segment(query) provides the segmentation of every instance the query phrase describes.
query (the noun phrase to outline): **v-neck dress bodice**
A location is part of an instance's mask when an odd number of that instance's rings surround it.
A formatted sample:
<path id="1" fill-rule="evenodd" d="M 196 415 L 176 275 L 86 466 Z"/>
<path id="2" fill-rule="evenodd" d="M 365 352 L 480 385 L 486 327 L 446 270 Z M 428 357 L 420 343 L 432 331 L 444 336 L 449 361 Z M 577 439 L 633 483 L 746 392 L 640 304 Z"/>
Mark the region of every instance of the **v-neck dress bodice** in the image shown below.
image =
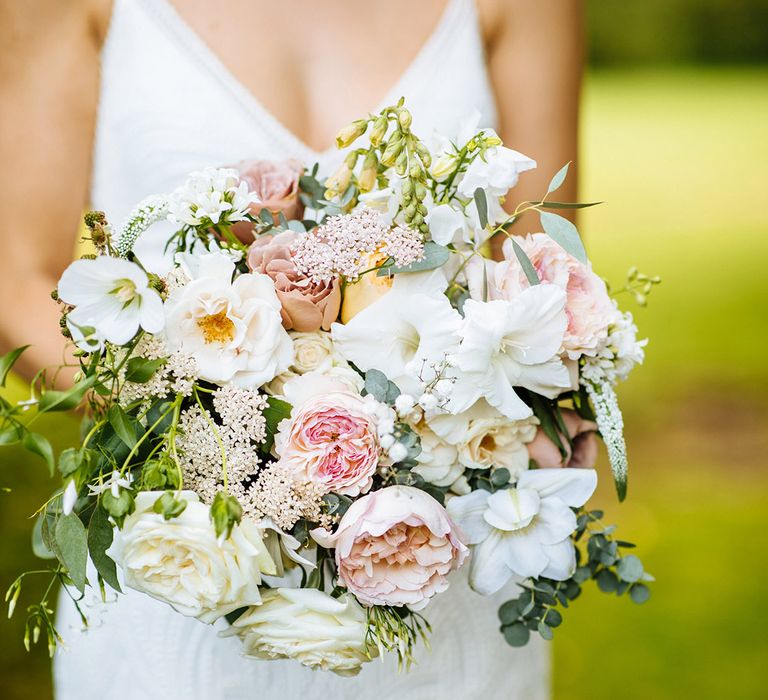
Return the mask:
<path id="1" fill-rule="evenodd" d="M 463 700 L 542 700 L 548 697 L 548 653 L 539 639 L 518 651 L 507 646 L 498 631 L 497 607 L 514 592 L 508 588 L 486 599 L 468 590 L 465 571 L 458 571 L 449 590 L 435 599 L 425 612 L 433 628 L 431 652 L 419 648 L 416 666 L 407 674 L 398 674 L 394 658 L 366 664 L 359 676 L 345 679 L 326 672 L 314 672 L 289 661 L 257 661 L 242 657 L 238 639 L 217 636 L 226 623 L 209 626 L 175 613 L 170 607 L 133 590 L 103 605 L 94 594 L 83 604 L 92 624 L 84 632 L 73 603 L 63 595 L 58 610 L 59 628 L 67 647 L 54 660 L 56 700 L 315 700 L 434 700 L 447 697 Z M 238 81 L 167 0 L 114 0 L 109 32 L 102 53 L 101 93 L 94 148 L 91 203 L 118 224 L 144 196 L 172 190 L 189 172 L 206 166 L 230 164 L 246 158 L 275 159 L 296 158 L 308 164 L 319 162 L 322 173 L 329 173 L 341 159 L 335 149 L 317 153 L 289 131 Z M 496 114 L 473 0 L 449 0 L 436 28 L 403 75 L 371 110 L 405 96 L 418 134 L 453 133 L 470 111 L 480 110 L 483 126 L 495 126 Z"/>

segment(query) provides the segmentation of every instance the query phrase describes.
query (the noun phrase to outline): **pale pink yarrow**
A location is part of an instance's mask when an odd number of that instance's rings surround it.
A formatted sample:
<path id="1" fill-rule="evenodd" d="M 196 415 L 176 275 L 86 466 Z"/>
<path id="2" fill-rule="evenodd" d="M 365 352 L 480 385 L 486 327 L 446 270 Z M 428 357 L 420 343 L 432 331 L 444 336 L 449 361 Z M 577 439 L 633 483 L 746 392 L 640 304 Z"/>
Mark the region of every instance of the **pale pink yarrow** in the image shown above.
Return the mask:
<path id="1" fill-rule="evenodd" d="M 329 281 L 335 274 L 354 281 L 367 267 L 369 257 L 374 254 L 392 257 L 397 266 L 407 265 L 423 257 L 423 242 L 421 234 L 416 230 L 400 226 L 392 228 L 386 224 L 379 213 L 368 207 L 348 214 L 330 217 L 320 226 L 310 232 L 300 236 L 293 247 L 293 261 L 298 271 L 318 282 Z"/>

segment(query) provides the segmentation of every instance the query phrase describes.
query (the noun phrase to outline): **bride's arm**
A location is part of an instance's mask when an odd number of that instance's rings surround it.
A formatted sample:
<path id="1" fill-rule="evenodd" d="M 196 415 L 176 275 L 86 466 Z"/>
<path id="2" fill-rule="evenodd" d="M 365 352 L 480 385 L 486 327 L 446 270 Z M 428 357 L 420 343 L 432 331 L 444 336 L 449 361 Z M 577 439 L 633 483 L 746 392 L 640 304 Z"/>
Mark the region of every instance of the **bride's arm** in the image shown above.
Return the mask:
<path id="1" fill-rule="evenodd" d="M 72 259 L 79 218 L 87 203 L 92 141 L 98 89 L 98 57 L 102 27 L 97 20 L 100 3 L 93 0 L 32 0 L 23 2 L 4 0 L 0 3 L 0 213 L 0 249 L 3 261 L 0 276 L 0 352 L 26 343 L 32 344 L 17 366 L 27 376 L 42 367 L 61 363 L 65 341 L 58 331 L 59 314 L 50 294 L 63 270 Z"/>
<path id="2" fill-rule="evenodd" d="M 566 183 L 558 190 L 556 198 L 561 201 L 576 201 L 577 191 L 576 171 L 578 151 L 578 126 L 580 87 L 583 64 L 583 2 L 579 0 L 480 0 L 479 7 L 486 40 L 487 55 L 491 79 L 499 110 L 499 134 L 507 145 L 537 160 L 538 168 L 522 177 L 509 198 L 512 206 L 521 201 L 538 199 L 543 195 L 552 176 L 568 161 L 573 161 Z M 524 217 L 514 231 L 525 234 L 539 226 L 537 219 Z"/>

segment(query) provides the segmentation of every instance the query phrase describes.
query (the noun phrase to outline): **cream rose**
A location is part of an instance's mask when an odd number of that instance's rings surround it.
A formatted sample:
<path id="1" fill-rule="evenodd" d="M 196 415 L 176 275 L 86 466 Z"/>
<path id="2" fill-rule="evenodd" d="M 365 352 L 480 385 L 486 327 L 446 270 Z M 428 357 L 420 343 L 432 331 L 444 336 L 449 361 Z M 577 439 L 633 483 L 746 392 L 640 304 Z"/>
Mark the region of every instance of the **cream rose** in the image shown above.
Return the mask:
<path id="1" fill-rule="evenodd" d="M 200 256 L 196 278 L 172 293 L 166 303 L 166 334 L 171 352 L 179 350 L 195 358 L 202 379 L 221 384 L 229 381 L 243 388 L 258 387 L 286 370 L 293 360 L 293 343 L 281 324 L 280 307 L 271 278 L 257 273 L 241 274 L 232 281 L 235 266 L 225 255 L 216 253 Z"/>
<path id="2" fill-rule="evenodd" d="M 414 428 L 420 439 L 421 451 L 416 458 L 418 465 L 411 469 L 426 481 L 440 487 L 452 486 L 464 473 L 464 466 L 459 463 L 457 448 L 440 438 L 425 422 L 422 421 Z"/>
<path id="3" fill-rule="evenodd" d="M 321 331 L 299 333 L 298 332 L 290 333 L 294 346 L 294 360 L 290 369 L 298 374 L 303 374 L 313 371 L 321 371 L 334 366 L 348 366 L 345 360 L 336 353 L 329 333 Z"/>
<path id="4" fill-rule="evenodd" d="M 169 604 L 179 613 L 210 623 L 237 608 L 259 604 L 261 600 L 259 586 L 262 574 L 275 574 L 275 566 L 264 545 L 262 531 L 254 522 L 246 520 L 234 528 L 230 537 L 222 542 L 217 539 L 207 505 L 201 503 L 194 492 L 184 490 L 179 497 L 188 503 L 180 516 L 166 521 L 164 516 L 153 511 L 153 505 L 163 492 L 141 492 L 136 495 L 136 511 L 126 519 L 123 528 L 115 531 L 114 541 L 108 552 L 123 571 L 125 585 Z"/>
<path id="5" fill-rule="evenodd" d="M 351 595 L 345 594 L 336 599 L 316 589 L 300 588 L 279 588 L 264 592 L 261 605 L 252 607 L 235 621 L 227 635 L 237 634 L 243 642 L 245 655 L 262 659 L 291 658 L 310 668 L 328 670 L 343 676 L 357 675 L 362 664 L 377 656 L 377 649 L 367 644 L 367 616 L 364 610 Z"/>
<path id="6" fill-rule="evenodd" d="M 322 546 L 335 548 L 335 557 L 340 582 L 365 605 L 408 605 L 416 610 L 425 607 L 432 597 L 448 588 L 447 575 L 462 564 L 469 551 L 461 540 L 457 529 L 442 506 L 432 496 L 417 488 L 405 486 L 391 486 L 373 492 L 355 501 L 343 516 L 334 535 L 318 528 L 311 535 Z"/>

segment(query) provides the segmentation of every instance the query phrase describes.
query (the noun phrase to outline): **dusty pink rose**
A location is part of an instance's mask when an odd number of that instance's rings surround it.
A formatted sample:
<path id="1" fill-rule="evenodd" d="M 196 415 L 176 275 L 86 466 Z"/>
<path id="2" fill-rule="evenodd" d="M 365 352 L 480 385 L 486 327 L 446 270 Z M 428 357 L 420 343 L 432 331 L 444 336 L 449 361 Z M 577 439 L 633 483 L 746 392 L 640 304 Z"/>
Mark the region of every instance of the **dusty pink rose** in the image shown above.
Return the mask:
<path id="1" fill-rule="evenodd" d="M 561 467 L 594 468 L 598 453 L 597 426 L 594 422 L 582 419 L 575 411 L 568 409 L 562 411 L 563 420 L 573 443 L 572 451 L 567 442 L 563 440 L 564 446 L 568 453 L 564 458 L 558 448 L 545 434 L 543 430 L 539 428 L 533 441 L 527 444 L 529 455 L 541 468 Z"/>
<path id="2" fill-rule="evenodd" d="M 285 429 L 282 424 L 276 440 L 276 447 L 281 463 L 310 482 L 321 485 L 331 492 L 352 496 L 367 492 L 372 487 L 372 477 L 376 470 L 381 453 L 376 423 L 364 399 L 358 395 L 335 390 L 324 395 L 310 397 L 296 409 Z"/>
<path id="3" fill-rule="evenodd" d="M 268 235 L 259 236 L 250 247 L 247 260 L 250 269 L 266 274 L 273 280 L 278 298 L 281 303 L 283 324 L 286 329 L 307 332 L 315 331 L 319 329 L 329 330 L 332 324 L 338 317 L 341 301 L 340 283 L 337 277 L 328 282 L 316 282 L 298 272 L 292 260 L 291 248 L 297 235 L 293 232 L 286 231 L 275 235 Z"/>
<path id="4" fill-rule="evenodd" d="M 342 518 L 336 532 L 332 535 L 322 530 L 316 530 L 311 534 L 322 546 L 335 547 L 335 558 L 341 582 L 365 605 L 408 605 L 416 609 L 424 607 L 432 596 L 448 588 L 447 574 L 462 565 L 469 551 L 461 540 L 457 529 L 445 510 L 433 497 L 421 490 L 406 486 L 390 486 L 372 493 L 354 502 Z"/>
<path id="5" fill-rule="evenodd" d="M 543 233 L 536 233 L 516 240 L 526 253 L 534 266 L 542 282 L 555 284 L 566 291 L 566 312 L 568 323 L 562 346 L 570 359 L 578 359 L 581 355 L 595 356 L 607 337 L 608 327 L 613 321 L 616 313 L 604 283 L 592 270 L 590 265 L 581 263 L 547 235 Z M 529 285 L 511 246 L 511 240 L 504 243 L 505 260 L 496 266 L 493 276 L 496 289 L 491 291 L 492 298 L 512 298 Z"/>
<path id="6" fill-rule="evenodd" d="M 298 161 L 292 160 L 281 162 L 254 160 L 246 160 L 239 163 L 234 167 L 240 172 L 240 178 L 248 184 L 249 190 L 258 196 L 259 201 L 252 206 L 252 214 L 257 215 L 264 207 L 274 214 L 282 212 L 287 219 L 296 219 L 301 215 L 303 208 L 299 199 L 299 179 L 303 171 L 303 167 Z"/>

